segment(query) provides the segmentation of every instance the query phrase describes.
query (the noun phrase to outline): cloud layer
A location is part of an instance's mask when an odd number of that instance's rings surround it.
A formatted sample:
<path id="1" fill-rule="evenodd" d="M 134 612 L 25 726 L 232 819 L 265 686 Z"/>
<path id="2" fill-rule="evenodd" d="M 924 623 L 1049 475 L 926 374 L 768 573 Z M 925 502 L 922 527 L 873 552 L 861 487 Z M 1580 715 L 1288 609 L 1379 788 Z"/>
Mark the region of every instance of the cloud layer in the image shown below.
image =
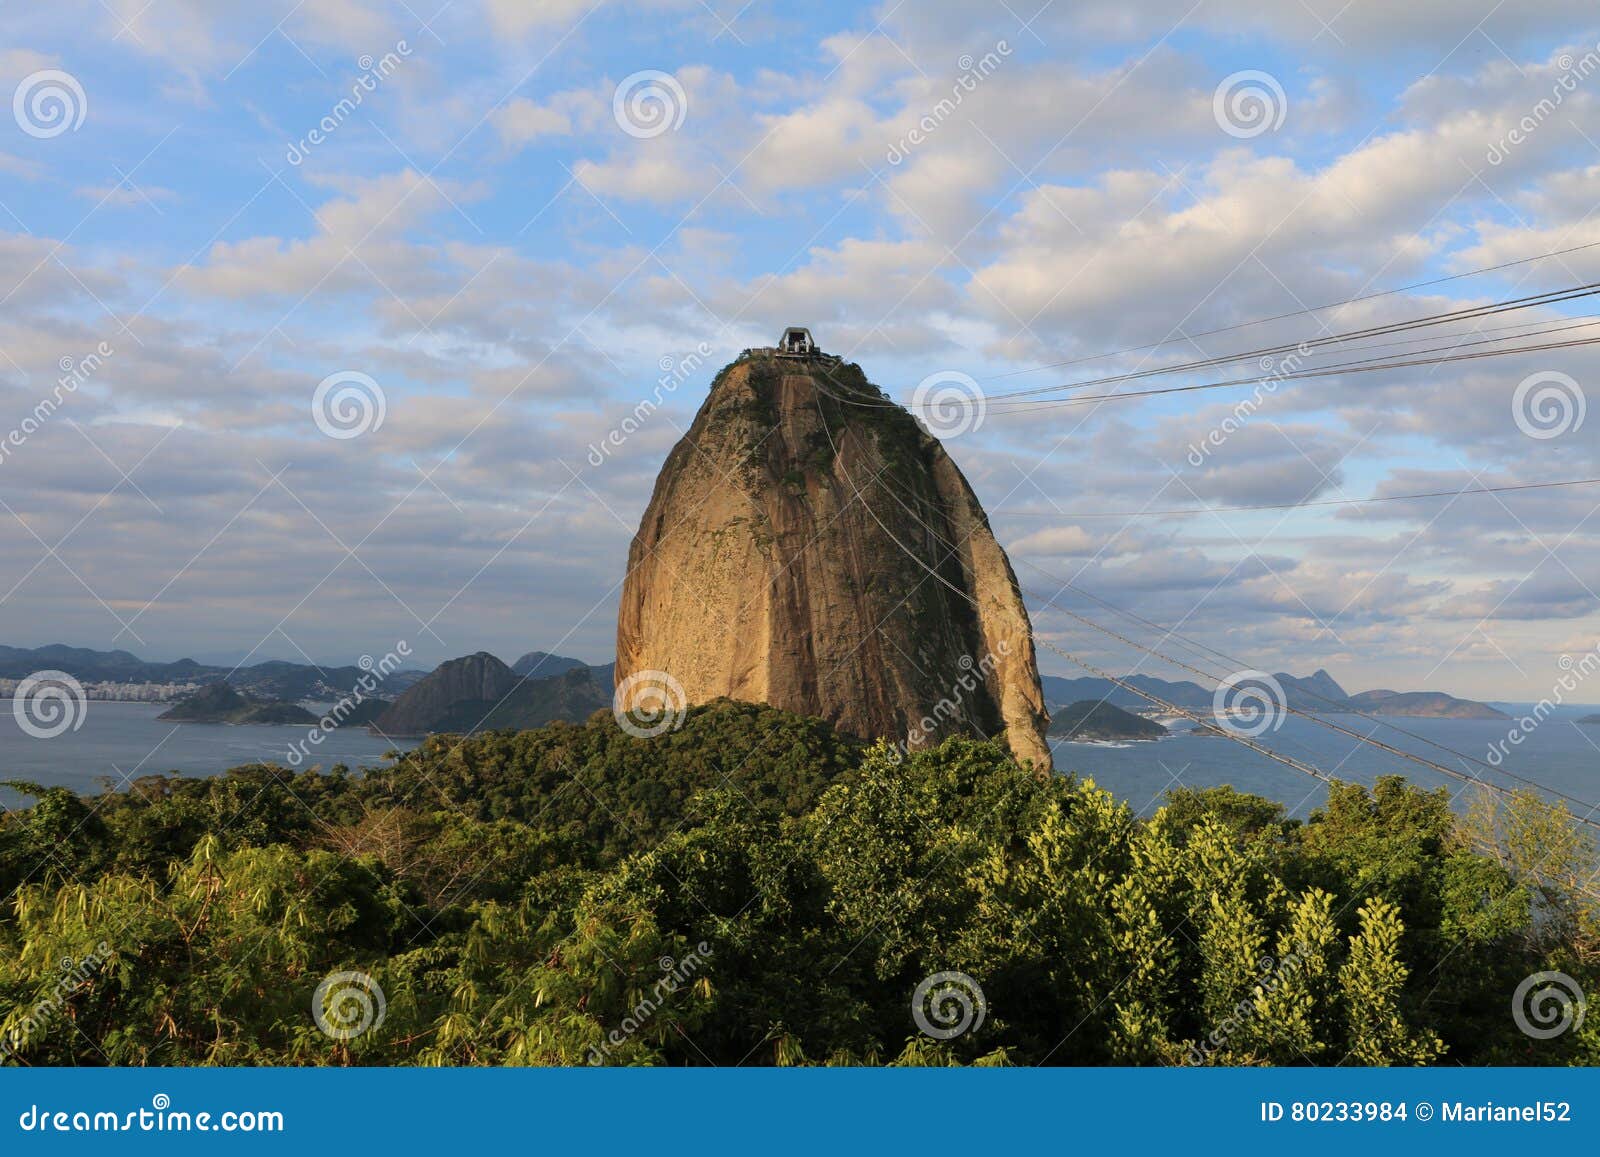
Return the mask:
<path id="1" fill-rule="evenodd" d="M 1271 670 L 1328 667 L 1345 682 L 1504 697 L 1545 695 L 1564 652 L 1595 645 L 1600 539 L 1595 488 L 1185 515 L 1152 512 L 1281 504 L 1600 476 L 1600 417 L 1535 437 L 1517 419 L 1517 385 L 1537 373 L 1596 387 L 1586 348 L 1067 407 L 1021 392 L 1175 364 L 1600 280 L 1600 145 L 1600 30 L 1590 6 L 1558 0 L 1517 6 L 1424 0 L 1395 10 L 1314 2 L 1269 10 L 1241 3 L 1049 5 L 1031 21 L 1003 7 L 938 0 L 793 13 L 765 3 L 452 4 L 436 12 L 397 2 L 141 5 L 117 0 L 18 13 L 0 68 L 6 92 L 64 71 L 83 89 L 83 126 L 57 133 L 19 113 L 0 136 L 0 639 L 126 648 L 160 658 L 190 653 L 349 659 L 409 639 L 420 659 L 541 648 L 606 660 L 629 539 L 656 472 L 721 363 L 799 322 L 902 399 L 932 372 L 970 374 L 989 398 L 983 427 L 949 442 L 1013 553 L 1042 635 L 1112 668 L 1157 665 L 1050 608 L 1092 612 L 1079 588 Z M 1461 343 L 1591 321 L 1583 299 L 1419 335 Z M 338 374 L 370 381 L 383 411 L 350 410 L 358 436 L 330 437 L 317 386 Z M 1266 102 L 1264 126 L 1232 121 L 1218 89 L 1233 82 Z"/>

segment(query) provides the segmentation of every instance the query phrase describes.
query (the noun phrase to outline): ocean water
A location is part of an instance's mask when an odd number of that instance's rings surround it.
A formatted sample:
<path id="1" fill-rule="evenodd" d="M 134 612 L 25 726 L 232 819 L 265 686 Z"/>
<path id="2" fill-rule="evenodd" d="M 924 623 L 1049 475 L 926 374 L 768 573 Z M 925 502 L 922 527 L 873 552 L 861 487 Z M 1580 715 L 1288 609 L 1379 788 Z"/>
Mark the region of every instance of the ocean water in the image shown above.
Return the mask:
<path id="1" fill-rule="evenodd" d="M 290 745 L 307 740 L 306 725 L 237 725 L 163 722 L 156 719 L 168 706 L 163 704 L 93 700 L 83 705 L 81 727 L 49 738 L 36 738 L 23 731 L 12 714 L 10 701 L 0 700 L 0 779 L 20 779 L 48 786 L 64 786 L 88 795 L 139 776 L 174 771 L 186 776 L 213 775 L 236 765 L 267 761 L 289 766 Z M 395 747 L 412 747 L 415 741 L 388 741 L 356 727 L 331 731 L 297 770 L 320 764 L 325 769 L 342 762 L 354 767 L 382 765 L 384 754 Z M 25 797 L 0 787 L 0 805 L 16 807 Z"/>
<path id="2" fill-rule="evenodd" d="M 1421 738 L 1413 738 L 1380 723 L 1354 715 L 1329 715 L 1328 721 L 1485 781 L 1512 788 L 1521 787 L 1516 775 L 1594 805 L 1600 805 L 1600 726 L 1576 724 L 1576 719 L 1595 708 L 1565 708 L 1530 729 L 1520 729 L 1521 744 L 1505 743 L 1516 721 L 1388 717 L 1384 721 Z M 1220 736 L 1193 734 L 1180 722 L 1168 738 L 1138 743 L 1052 743 L 1057 770 L 1091 778 L 1144 815 L 1156 810 L 1168 790 L 1182 786 L 1201 788 L 1223 785 L 1283 802 L 1299 818 L 1326 801 L 1327 789 L 1320 781 Z M 1474 789 L 1454 778 L 1296 716 L 1288 716 L 1277 730 L 1264 733 L 1256 742 L 1348 781 L 1370 785 L 1381 775 L 1399 774 L 1420 787 L 1447 787 L 1464 807 Z M 1500 770 L 1492 770 L 1429 745 L 1427 741 L 1488 763 L 1492 746 L 1504 744 Z M 1519 717 L 1528 705 L 1495 704 Z M 1569 804 L 1579 815 L 1589 809 Z"/>
<path id="3" fill-rule="evenodd" d="M 267 760 L 287 766 L 290 745 L 306 738 L 305 726 L 184 724 L 157 721 L 163 705 L 90 701 L 80 728 L 45 740 L 28 736 L 0 703 L 0 779 L 17 778 L 91 794 L 138 775 L 175 771 L 186 776 L 211 775 L 241 764 Z M 1131 743 L 1054 743 L 1057 769 L 1089 777 L 1147 815 L 1171 788 L 1228 785 L 1283 802 L 1293 815 L 1303 816 L 1326 800 L 1324 784 L 1221 737 L 1193 735 L 1185 729 L 1158 741 Z M 1502 770 L 1496 773 L 1429 747 L 1426 743 L 1350 714 L 1329 717 L 1343 726 L 1504 786 L 1516 787 L 1515 774 L 1600 806 L 1600 726 L 1579 726 L 1574 720 L 1593 708 L 1566 708 L 1525 733 L 1522 744 L 1507 747 Z M 1399 774 L 1424 787 L 1464 788 L 1459 781 L 1291 715 L 1258 742 L 1350 781 L 1370 784 L 1380 775 Z M 1397 718 L 1390 721 L 1423 738 L 1481 760 L 1507 736 L 1513 721 Z M 381 765 L 392 746 L 411 747 L 415 741 L 388 741 L 356 728 L 332 732 L 302 766 L 347 764 L 354 768 Z M 24 800 L 16 793 L 0 788 L 0 803 L 12 808 Z M 1522 707 L 1500 704 L 1501 708 L 1521 714 Z"/>

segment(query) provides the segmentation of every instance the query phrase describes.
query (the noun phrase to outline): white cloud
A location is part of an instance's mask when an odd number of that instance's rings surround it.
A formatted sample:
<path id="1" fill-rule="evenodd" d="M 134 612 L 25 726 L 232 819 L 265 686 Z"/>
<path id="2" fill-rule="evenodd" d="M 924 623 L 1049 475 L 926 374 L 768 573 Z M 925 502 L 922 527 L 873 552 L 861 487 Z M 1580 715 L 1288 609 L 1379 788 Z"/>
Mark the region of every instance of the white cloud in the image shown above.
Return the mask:
<path id="1" fill-rule="evenodd" d="M 517 39 L 523 38 L 537 30 L 545 30 L 555 27 L 567 27 L 601 7 L 605 0 L 502 0 L 484 0 L 483 6 L 495 33 Z"/>
<path id="2" fill-rule="evenodd" d="M 57 57 L 28 49 L 14 48 L 0 50 L 0 85 L 9 93 L 19 81 L 37 71 L 59 67 L 61 63 Z"/>
<path id="3" fill-rule="evenodd" d="M 496 114 L 494 119 L 502 140 L 513 147 L 531 143 L 545 136 L 566 136 L 573 132 L 573 123 L 570 114 L 552 107 L 538 105 L 525 98 L 517 98 Z"/>
<path id="4" fill-rule="evenodd" d="M 1081 556 L 1089 554 L 1096 548 L 1096 539 L 1079 526 L 1063 526 L 1036 531 L 1008 544 L 1009 552 L 1020 555 L 1055 556 Z"/>
<path id="5" fill-rule="evenodd" d="M 4 172 L 22 179 L 31 181 L 39 179 L 44 173 L 44 167 L 37 162 L 18 157 L 4 152 L 0 152 L 0 172 Z"/>
<path id="6" fill-rule="evenodd" d="M 181 285 L 194 292 L 241 298 L 263 295 L 297 297 L 315 292 L 357 289 L 387 293 L 416 288 L 430 279 L 426 265 L 434 250 L 413 245 L 403 239 L 407 231 L 456 200 L 466 199 L 470 191 L 432 180 L 409 169 L 378 178 L 337 182 L 345 195 L 314 206 L 316 232 L 304 240 L 266 236 L 213 244 L 201 265 L 184 267 L 177 272 Z"/>

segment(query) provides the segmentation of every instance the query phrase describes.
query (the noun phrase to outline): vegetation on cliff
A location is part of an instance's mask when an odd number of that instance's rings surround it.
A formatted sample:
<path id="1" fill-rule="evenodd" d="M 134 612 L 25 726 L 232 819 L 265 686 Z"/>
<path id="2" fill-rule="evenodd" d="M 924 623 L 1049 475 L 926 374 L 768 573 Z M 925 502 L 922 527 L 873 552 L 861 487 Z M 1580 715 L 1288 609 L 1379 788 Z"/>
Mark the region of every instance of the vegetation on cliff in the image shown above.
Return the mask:
<path id="1" fill-rule="evenodd" d="M 1225 789 L 1177 792 L 1147 821 L 1083 778 L 1035 778 L 992 743 L 954 739 L 905 759 L 887 745 L 864 749 L 817 720 L 724 701 L 691 710 L 681 730 L 648 741 L 629 737 L 608 716 L 526 732 L 433 738 L 391 766 L 362 775 L 245 767 L 212 779 L 145 778 L 126 793 L 92 799 L 33 787 L 36 805 L 0 821 L 0 1034 L 25 1064 L 802 1064 L 806 1063 L 1159 1064 L 1597 1063 L 1600 1017 L 1549 1041 L 1525 1036 L 1512 1017 L 1511 993 L 1534 972 L 1563 971 L 1591 993 L 1599 982 L 1595 915 L 1578 889 L 1595 872 L 1594 852 L 1558 810 L 1524 797 L 1503 813 L 1453 814 L 1446 796 L 1386 778 L 1374 790 L 1340 784 L 1307 823 L 1287 819 L 1280 805 Z M 918 1030 L 910 999 L 924 979 L 960 971 L 983 989 L 986 1017 L 966 1033 L 938 1040 Z M 363 973 L 386 997 L 383 1024 L 338 1040 L 313 1024 L 312 993 L 334 972 Z M 81 962 L 63 990 L 62 959 Z"/>

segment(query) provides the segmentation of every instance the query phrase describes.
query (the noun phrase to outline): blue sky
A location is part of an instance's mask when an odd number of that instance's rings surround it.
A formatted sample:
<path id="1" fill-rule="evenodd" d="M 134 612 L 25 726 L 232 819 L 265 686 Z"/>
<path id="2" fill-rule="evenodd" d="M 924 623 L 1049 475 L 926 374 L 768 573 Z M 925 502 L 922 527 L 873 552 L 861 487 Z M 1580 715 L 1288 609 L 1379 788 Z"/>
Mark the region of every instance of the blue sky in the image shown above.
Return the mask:
<path id="1" fill-rule="evenodd" d="M 61 361 L 112 350 L 0 460 L 0 642 L 121 647 L 152 657 L 309 657 L 346 662 L 407 640 L 421 659 L 542 648 L 607 659 L 628 542 L 662 458 L 687 426 L 715 367 L 797 322 L 903 400 L 930 374 L 967 374 L 990 401 L 982 426 L 945 439 L 994 515 L 1045 637 L 1120 670 L 1141 658 L 1048 609 L 1064 579 L 1272 670 L 1327 667 L 1350 686 L 1434 687 L 1494 698 L 1546 695 L 1569 656 L 1596 646 L 1594 490 L 1277 512 L 1103 519 L 1105 511 L 1287 502 L 1597 475 L 1596 419 L 1541 439 L 1517 425 L 1514 393 L 1534 373 L 1592 386 L 1594 358 L 1582 349 L 1282 385 L 1195 467 L 1185 450 L 1224 425 L 1244 390 L 1012 414 L 1001 393 L 1352 328 L 1600 278 L 1600 249 L 1296 319 L 1063 369 L 1023 371 L 1600 240 L 1600 20 L 1587 3 L 1426 0 L 1395 6 L 1310 0 L 1267 12 L 1241 0 L 1057 3 L 770 4 L 336 0 L 315 5 L 75 0 L 0 13 L 0 93 L 22 98 L 0 128 L 0 442 L 58 389 Z M 383 422 L 352 437 L 328 437 L 311 412 L 319 382 L 355 373 L 383 396 Z M 585 457 L 674 363 L 704 343 L 707 363 L 599 467 Z M 1267 77 L 1268 128 L 1225 124 L 1216 97 L 1242 73 Z M 617 114 L 617 89 L 639 74 L 667 103 L 666 130 Z M 26 100 L 61 74 L 74 126 L 64 130 Z M 1590 313 L 1581 300 L 1518 322 Z M 926 138 L 890 156 L 926 116 Z M 936 110 L 977 69 L 957 108 Z M 1490 158 L 1528 116 L 1536 127 Z"/>

